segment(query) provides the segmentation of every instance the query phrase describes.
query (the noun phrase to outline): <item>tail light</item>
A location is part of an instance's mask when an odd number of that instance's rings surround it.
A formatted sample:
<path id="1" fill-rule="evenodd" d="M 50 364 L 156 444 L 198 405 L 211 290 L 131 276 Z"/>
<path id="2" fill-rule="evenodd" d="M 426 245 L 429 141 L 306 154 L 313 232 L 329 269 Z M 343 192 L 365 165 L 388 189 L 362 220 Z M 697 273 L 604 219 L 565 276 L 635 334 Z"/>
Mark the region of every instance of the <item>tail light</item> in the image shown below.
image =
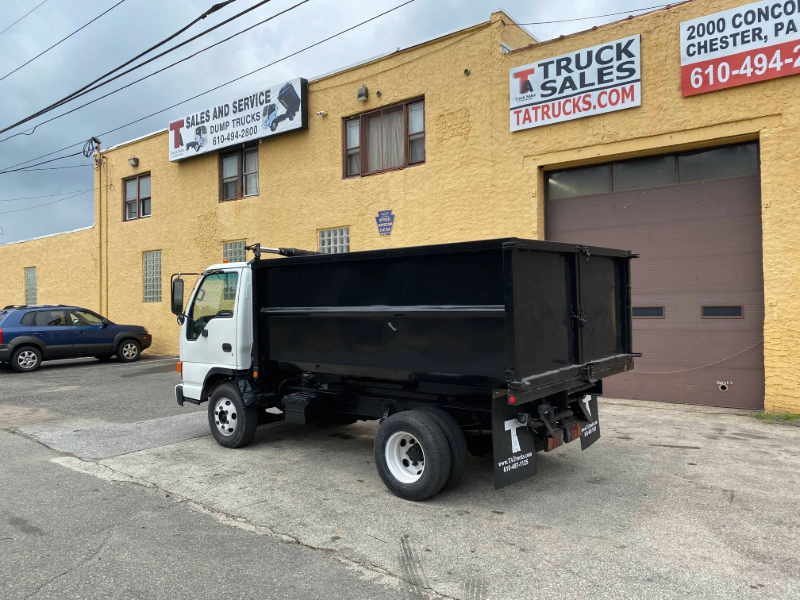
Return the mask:
<path id="1" fill-rule="evenodd" d="M 178 361 L 176 365 L 176 369 L 177 373 L 182 374 L 182 362 L 180 361 Z"/>
<path id="2" fill-rule="evenodd" d="M 3 342 L 2 329 L 0 329 L 0 344 L 4 343 Z"/>

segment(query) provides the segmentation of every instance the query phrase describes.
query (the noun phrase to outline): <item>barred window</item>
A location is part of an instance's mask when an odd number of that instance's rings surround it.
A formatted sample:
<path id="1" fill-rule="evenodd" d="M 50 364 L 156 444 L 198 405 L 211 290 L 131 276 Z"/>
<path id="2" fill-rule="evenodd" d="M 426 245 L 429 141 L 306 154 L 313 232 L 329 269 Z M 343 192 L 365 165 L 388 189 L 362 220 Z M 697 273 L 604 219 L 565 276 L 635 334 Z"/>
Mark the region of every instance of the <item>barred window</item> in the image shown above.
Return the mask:
<path id="1" fill-rule="evenodd" d="M 246 262 L 246 258 L 245 241 L 238 241 L 234 242 L 223 243 L 223 260 L 227 260 L 230 262 Z"/>
<path id="2" fill-rule="evenodd" d="M 27 267 L 25 270 L 25 303 L 28 305 L 33 305 L 37 304 L 37 284 L 36 267 Z"/>
<path id="3" fill-rule="evenodd" d="M 350 252 L 350 240 L 349 227 L 339 228 L 323 230 L 319 230 L 319 252 L 324 253 L 332 253 L 330 254 Z"/>
<path id="4" fill-rule="evenodd" d="M 144 284 L 144 303 L 161 302 L 161 294 L 162 290 L 161 279 L 161 250 L 158 251 L 144 252 L 143 258 Z"/>

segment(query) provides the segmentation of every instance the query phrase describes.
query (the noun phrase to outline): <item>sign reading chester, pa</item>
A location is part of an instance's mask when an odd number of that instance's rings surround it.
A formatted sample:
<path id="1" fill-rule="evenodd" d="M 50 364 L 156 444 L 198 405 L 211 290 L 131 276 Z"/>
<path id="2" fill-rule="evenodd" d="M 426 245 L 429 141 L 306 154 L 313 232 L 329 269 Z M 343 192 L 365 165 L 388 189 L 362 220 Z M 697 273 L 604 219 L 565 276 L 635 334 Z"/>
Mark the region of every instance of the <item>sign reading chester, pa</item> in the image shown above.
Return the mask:
<path id="1" fill-rule="evenodd" d="M 753 3 L 680 23 L 682 96 L 689 96 L 800 73 L 800 34 L 797 29 L 800 24 L 800 0 L 774 0 Z"/>
<path id="2" fill-rule="evenodd" d="M 510 124 L 511 132 L 634 107 L 641 106 L 640 35 L 633 36 L 529 64 L 510 70 Z"/>
<path id="3" fill-rule="evenodd" d="M 169 161 L 175 161 L 237 145 L 262 138 L 308 127 L 307 106 L 307 83 L 305 79 L 297 78 L 281 85 L 258 89 L 249 94 L 215 106 L 207 106 L 169 124 Z"/>

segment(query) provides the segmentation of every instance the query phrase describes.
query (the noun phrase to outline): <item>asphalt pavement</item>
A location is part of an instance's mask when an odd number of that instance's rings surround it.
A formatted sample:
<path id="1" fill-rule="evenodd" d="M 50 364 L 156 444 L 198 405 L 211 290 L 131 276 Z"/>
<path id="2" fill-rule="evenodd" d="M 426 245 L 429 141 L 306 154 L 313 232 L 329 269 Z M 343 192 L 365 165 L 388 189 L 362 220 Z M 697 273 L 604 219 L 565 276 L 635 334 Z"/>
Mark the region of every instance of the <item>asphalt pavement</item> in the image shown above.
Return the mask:
<path id="1" fill-rule="evenodd" d="M 376 474 L 371 453 L 376 423 L 324 428 L 281 423 L 261 427 L 252 445 L 236 451 L 220 447 L 208 433 L 205 407 L 177 407 L 171 391 L 179 379 L 172 360 L 156 359 L 128 365 L 66 360 L 24 377 L 0 369 L 0 451 L 6 460 L 0 474 L 0 598 L 61 597 L 465 598 L 469 600 L 552 597 L 619 598 L 800 598 L 800 428 L 758 422 L 748 412 L 602 399 L 600 406 L 601 439 L 584 453 L 576 443 L 538 457 L 538 476 L 502 490 L 493 490 L 491 463 L 471 456 L 462 484 L 423 503 L 408 503 L 389 494 Z"/>

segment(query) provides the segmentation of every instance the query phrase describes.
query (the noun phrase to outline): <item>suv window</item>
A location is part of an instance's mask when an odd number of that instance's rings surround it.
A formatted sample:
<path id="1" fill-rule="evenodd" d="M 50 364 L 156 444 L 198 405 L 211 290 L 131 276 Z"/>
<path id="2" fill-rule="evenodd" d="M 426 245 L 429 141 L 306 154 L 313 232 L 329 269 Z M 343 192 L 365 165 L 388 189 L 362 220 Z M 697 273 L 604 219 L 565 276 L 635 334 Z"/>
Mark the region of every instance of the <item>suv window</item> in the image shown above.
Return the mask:
<path id="1" fill-rule="evenodd" d="M 30 326 L 33 324 L 36 313 L 34 312 L 28 312 L 21 318 L 20 323 L 23 326 Z"/>
<path id="2" fill-rule="evenodd" d="M 35 313 L 35 326 L 64 326 L 68 325 L 66 314 L 66 311 L 62 310 L 46 310 Z"/>
<path id="3" fill-rule="evenodd" d="M 198 338 L 207 322 L 214 318 L 232 318 L 235 301 L 235 292 L 238 280 L 238 273 L 232 272 L 210 274 L 204 278 L 187 314 L 191 319 L 187 328 L 187 339 L 193 340 Z"/>
<path id="4" fill-rule="evenodd" d="M 71 324 L 75 326 L 95 326 L 102 323 L 102 318 L 87 311 L 79 310 L 71 310 L 70 313 Z"/>

